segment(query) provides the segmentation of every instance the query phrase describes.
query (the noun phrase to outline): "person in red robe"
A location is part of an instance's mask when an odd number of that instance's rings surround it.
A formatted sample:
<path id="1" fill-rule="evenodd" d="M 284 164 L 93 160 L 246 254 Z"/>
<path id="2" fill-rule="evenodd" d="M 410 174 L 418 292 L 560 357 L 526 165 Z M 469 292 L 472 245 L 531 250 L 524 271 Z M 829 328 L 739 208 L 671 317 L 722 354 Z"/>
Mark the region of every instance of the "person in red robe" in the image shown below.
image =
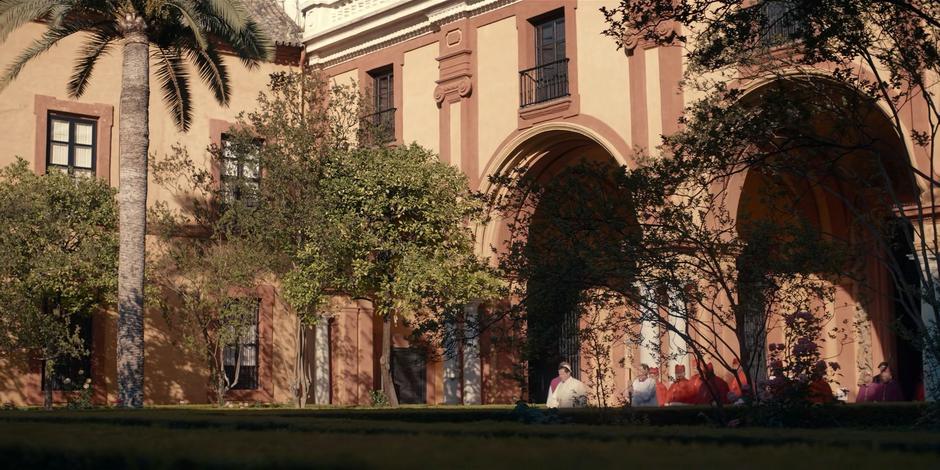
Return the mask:
<path id="1" fill-rule="evenodd" d="M 711 404 L 717 400 L 720 404 L 729 404 L 728 395 L 730 387 L 725 381 L 714 373 L 714 367 L 712 363 L 707 363 L 705 369 L 705 379 L 700 381 L 699 392 L 699 399 L 698 404 L 702 404 L 707 405 Z"/>
<path id="2" fill-rule="evenodd" d="M 825 379 L 821 377 L 813 381 L 810 385 L 808 396 L 809 401 L 816 404 L 831 403 L 834 399 L 834 398 L 830 384 Z"/>
<path id="3" fill-rule="evenodd" d="M 675 370 L 675 381 L 668 390 L 666 406 L 687 405 L 692 405 L 697 403 L 699 399 L 698 386 L 690 380 L 685 378 L 685 365 L 676 365 Z"/>
<path id="4" fill-rule="evenodd" d="M 667 386 L 662 382 L 661 376 L 657 367 L 650 368 L 650 375 L 654 378 L 656 385 L 656 397 L 658 406 L 665 406 L 667 398 L 668 390 Z"/>

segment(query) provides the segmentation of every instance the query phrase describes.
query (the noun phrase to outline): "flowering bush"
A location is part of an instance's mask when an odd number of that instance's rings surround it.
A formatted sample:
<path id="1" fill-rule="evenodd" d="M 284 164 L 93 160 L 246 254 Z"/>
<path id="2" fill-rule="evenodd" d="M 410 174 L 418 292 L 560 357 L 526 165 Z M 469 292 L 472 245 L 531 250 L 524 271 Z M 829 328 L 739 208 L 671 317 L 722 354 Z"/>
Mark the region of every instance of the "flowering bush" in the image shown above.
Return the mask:
<path id="1" fill-rule="evenodd" d="M 823 318 L 818 317 L 807 311 L 799 311 L 794 313 L 783 315 L 787 333 L 785 343 L 773 343 L 769 345 L 769 377 L 761 386 L 762 398 L 764 402 L 791 405 L 833 402 L 834 399 L 829 383 L 834 375 L 838 373 L 839 367 L 838 363 L 832 362 L 828 363 L 822 359 L 818 342 L 822 329 Z"/>

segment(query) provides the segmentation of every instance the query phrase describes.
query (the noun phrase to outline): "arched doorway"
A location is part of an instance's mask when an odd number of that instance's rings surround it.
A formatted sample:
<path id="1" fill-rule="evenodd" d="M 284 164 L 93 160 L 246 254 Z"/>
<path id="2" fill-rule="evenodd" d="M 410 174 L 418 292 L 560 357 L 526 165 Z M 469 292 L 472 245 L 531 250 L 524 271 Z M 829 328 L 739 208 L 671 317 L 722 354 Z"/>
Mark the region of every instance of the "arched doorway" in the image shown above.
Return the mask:
<path id="1" fill-rule="evenodd" d="M 821 307 L 828 318 L 826 332 L 841 332 L 827 335 L 823 349 L 824 359 L 842 364 L 841 376 L 837 377 L 838 387 L 847 390 L 849 400 L 853 400 L 859 383 L 868 381 L 880 361 L 889 363 L 909 399 L 922 375 L 921 354 L 900 331 L 913 326 L 909 312 L 920 308 L 917 268 L 911 254 L 913 239 L 909 221 L 898 212 L 898 207 L 913 204 L 918 196 L 905 144 L 883 111 L 856 93 L 820 77 L 802 77 L 791 82 L 783 80 L 766 86 L 775 88 L 769 94 L 785 91 L 793 101 L 819 99 L 839 105 L 820 106 L 794 129 L 782 129 L 780 135 L 798 135 L 802 141 L 781 154 L 750 167 L 743 181 L 736 216 L 739 235 L 747 241 L 759 244 L 751 227 L 766 221 L 784 225 L 807 224 L 825 239 L 844 245 L 851 254 L 834 272 L 813 272 L 830 280 L 834 287 L 834 298 Z M 764 89 L 756 89 L 743 98 L 744 105 L 764 99 Z M 778 327 L 770 326 L 770 342 L 787 333 Z"/>
<path id="2" fill-rule="evenodd" d="M 589 362 L 582 354 L 583 342 L 579 334 L 583 329 L 582 303 L 588 290 L 608 287 L 612 283 L 624 284 L 629 281 L 609 279 L 603 266 L 611 257 L 603 250 L 617 237 L 623 237 L 626 231 L 616 229 L 619 223 L 636 225 L 628 195 L 618 193 L 613 180 L 623 170 L 617 158 L 597 140 L 583 133 L 565 130 L 551 130 L 536 134 L 515 148 L 510 154 L 519 164 L 512 167 L 526 182 L 528 212 L 523 218 L 525 228 L 501 232 L 500 241 L 522 237 L 525 247 L 518 253 L 526 281 L 525 295 L 517 300 L 525 312 L 525 334 L 523 356 L 526 362 L 524 394 L 533 402 L 543 402 L 561 361 L 572 364 L 573 375 L 589 383 Z"/>

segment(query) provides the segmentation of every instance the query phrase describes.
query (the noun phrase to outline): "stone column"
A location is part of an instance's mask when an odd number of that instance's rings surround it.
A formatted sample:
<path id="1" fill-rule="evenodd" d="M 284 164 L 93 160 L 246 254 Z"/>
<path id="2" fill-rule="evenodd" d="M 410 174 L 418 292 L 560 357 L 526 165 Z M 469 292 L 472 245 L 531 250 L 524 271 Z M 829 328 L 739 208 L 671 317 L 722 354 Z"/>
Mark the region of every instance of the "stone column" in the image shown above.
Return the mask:
<path id="1" fill-rule="evenodd" d="M 455 405 L 460 403 L 460 375 L 459 352 L 459 344 L 454 340 L 449 343 L 448 348 L 444 351 L 443 376 L 443 389 L 444 399 L 443 401 L 445 405 Z M 445 337 L 452 339 L 456 338 L 456 329 L 455 325 L 452 321 L 448 321 L 445 325 Z"/>
<path id="2" fill-rule="evenodd" d="M 330 367 L 329 328 L 327 319 L 323 318 L 315 325 L 314 342 L 314 358 L 313 393 L 314 403 L 318 405 L 330 404 Z"/>
<path id="3" fill-rule="evenodd" d="M 940 326 L 936 322 L 937 316 L 933 306 L 929 301 L 928 297 L 930 293 L 929 289 L 933 289 L 934 300 L 940 298 L 940 270 L 938 270 L 936 256 L 929 254 L 926 261 L 928 265 L 924 271 L 925 273 L 929 271 L 934 284 L 925 288 L 922 297 L 921 315 L 929 336 L 925 339 L 937 346 L 940 341 Z M 923 351 L 924 389 L 926 401 L 935 401 L 940 400 L 940 365 L 934 355 L 929 353 L 926 349 Z M 916 256 L 919 262 L 923 261 L 922 257 Z"/>
<path id="4" fill-rule="evenodd" d="M 479 302 L 474 302 L 465 306 L 465 320 L 464 324 L 465 332 L 465 338 L 463 344 L 463 405 L 478 405 L 482 403 L 482 367 L 479 348 L 479 338 L 476 327 L 479 306 Z"/>
<path id="5" fill-rule="evenodd" d="M 672 331 L 668 333 L 669 351 L 669 358 L 668 365 L 670 372 L 674 371 L 676 365 L 683 365 L 687 371 L 687 378 L 696 372 L 691 370 L 689 366 L 689 360 L 687 352 L 688 347 L 684 339 L 679 335 Z M 668 307 L 667 312 L 669 321 L 673 328 L 679 331 L 685 332 L 687 325 L 686 319 L 684 315 L 686 311 L 685 305 L 681 305 L 681 298 L 670 292 L 668 295 Z"/>
<path id="6" fill-rule="evenodd" d="M 640 335 L 640 362 L 651 367 L 659 367 L 660 355 L 660 327 L 655 318 L 649 318 L 651 319 L 642 321 Z M 651 304 L 656 304 L 651 300 L 649 289 L 645 286 L 639 286 L 639 292 L 643 302 L 649 310 Z M 653 313 L 649 312 L 641 312 L 644 317 L 652 317 Z M 627 366 L 632 367 L 632 363 Z"/>

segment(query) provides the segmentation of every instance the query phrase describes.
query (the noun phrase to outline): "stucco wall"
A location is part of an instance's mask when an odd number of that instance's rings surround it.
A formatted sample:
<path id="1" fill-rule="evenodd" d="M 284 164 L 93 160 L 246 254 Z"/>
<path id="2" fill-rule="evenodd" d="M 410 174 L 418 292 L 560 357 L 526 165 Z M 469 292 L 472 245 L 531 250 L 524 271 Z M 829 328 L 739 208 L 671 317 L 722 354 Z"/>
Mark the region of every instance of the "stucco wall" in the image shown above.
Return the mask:
<path id="1" fill-rule="evenodd" d="M 586 2 L 576 10 L 577 29 L 579 89 L 581 112 L 599 119 L 612 128 L 630 145 L 630 131 L 631 127 L 628 61 L 623 51 L 618 51 L 613 40 L 601 34 L 607 26 L 599 9 L 602 6 L 612 7 L 620 2 L 605 0 Z"/>
<path id="2" fill-rule="evenodd" d="M 438 76 L 438 63 L 436 59 L 439 49 L 438 44 L 430 44 L 404 53 L 404 64 L 402 68 L 402 82 L 403 98 L 402 102 L 403 124 L 402 134 L 404 143 L 415 142 L 437 153 L 440 149 L 440 130 L 437 124 L 439 119 L 439 112 L 433 96 L 435 81 Z"/>
<path id="3" fill-rule="evenodd" d="M 494 155 L 499 144 L 517 128 L 517 117 L 519 102 L 518 67 L 518 42 L 515 17 L 511 17 L 480 27 L 477 31 L 477 87 L 475 91 L 477 96 L 479 124 L 478 168 L 482 171 Z"/>
<path id="4" fill-rule="evenodd" d="M 18 155 L 35 166 L 36 158 L 45 159 L 44 144 L 37 147 L 36 96 L 48 96 L 66 102 L 107 105 L 113 108 L 110 148 L 98 148 L 99 160 L 110 150 L 111 160 L 108 179 L 116 187 L 119 181 L 119 158 L 118 135 L 121 65 L 120 47 L 114 47 L 99 62 L 84 96 L 78 100 L 69 99 L 66 88 L 82 37 L 78 36 L 66 40 L 25 67 L 18 78 L 0 94 L 0 166 L 10 165 Z M 151 81 L 150 158 L 165 158 L 175 143 L 185 147 L 196 163 L 208 165 L 209 159 L 206 149 L 212 138 L 209 120 L 234 122 L 239 112 L 253 109 L 259 92 L 265 89 L 271 72 L 286 70 L 286 66 L 265 63 L 255 70 L 247 70 L 238 60 L 225 56 L 232 87 L 230 106 L 224 107 L 218 105 L 195 71 L 191 71 L 193 113 L 191 130 L 186 134 L 179 132 L 162 101 L 162 92 L 156 79 Z M 147 312 L 145 336 L 147 351 L 145 370 L 145 399 L 152 403 L 205 402 L 207 372 L 202 355 L 181 348 L 179 336 L 167 327 L 161 313 L 150 308 Z M 105 319 L 95 342 L 95 359 L 102 369 L 104 383 L 98 385 L 113 404 L 116 392 L 114 346 L 116 313 L 103 314 Z M 29 374 L 17 377 L 0 373 L 0 401 L 18 404 L 36 403 L 39 384 L 37 367 L 29 367 Z M 44 30 L 44 25 L 33 23 L 16 30 L 0 47 L 0 67 L 4 68 Z M 277 313 L 279 331 L 274 349 L 283 348 L 276 356 L 293 358 L 292 342 L 281 341 L 285 337 L 293 337 L 285 331 L 291 315 L 282 305 Z M 150 181 L 148 204 L 163 200 L 176 206 L 177 194 Z M 289 377 L 279 377 L 293 372 L 291 367 L 275 368 L 275 384 L 289 383 Z M 25 364 L 0 363 L 0 369 L 26 371 Z M 284 399 L 284 392 L 276 392 L 277 398 Z"/>

